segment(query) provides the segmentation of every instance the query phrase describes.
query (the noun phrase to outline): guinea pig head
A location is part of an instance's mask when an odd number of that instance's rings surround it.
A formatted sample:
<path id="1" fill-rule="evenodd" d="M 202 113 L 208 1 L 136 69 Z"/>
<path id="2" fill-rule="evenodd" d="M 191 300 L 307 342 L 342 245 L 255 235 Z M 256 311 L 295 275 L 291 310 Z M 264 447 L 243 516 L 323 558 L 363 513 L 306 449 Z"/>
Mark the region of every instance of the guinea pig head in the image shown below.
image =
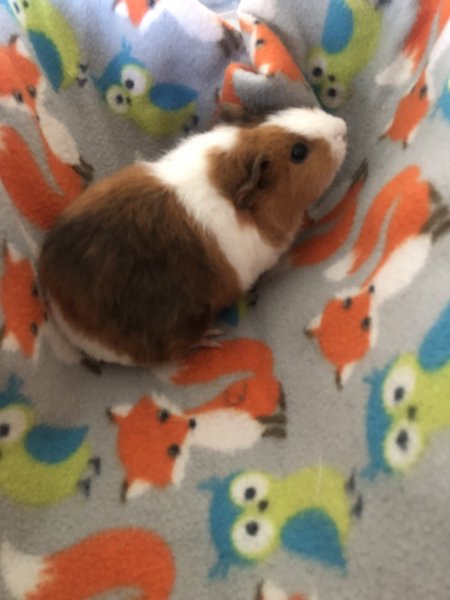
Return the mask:
<path id="1" fill-rule="evenodd" d="M 240 129 L 238 143 L 230 150 L 218 150 L 212 153 L 210 175 L 216 185 L 236 206 L 243 218 L 251 221 L 277 245 L 298 230 L 305 210 L 309 204 L 318 199 L 332 181 L 345 156 L 347 127 L 343 120 L 330 115 L 319 109 L 291 108 L 274 113 L 258 124 L 251 124 Z"/>

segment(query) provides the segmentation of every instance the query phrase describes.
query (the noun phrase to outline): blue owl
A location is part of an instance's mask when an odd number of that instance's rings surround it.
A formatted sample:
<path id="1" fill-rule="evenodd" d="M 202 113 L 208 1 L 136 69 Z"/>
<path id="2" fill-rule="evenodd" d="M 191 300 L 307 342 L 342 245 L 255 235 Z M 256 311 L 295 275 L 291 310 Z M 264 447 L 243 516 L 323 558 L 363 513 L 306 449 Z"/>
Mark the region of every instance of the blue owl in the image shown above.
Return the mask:
<path id="1" fill-rule="evenodd" d="M 420 458 L 432 438 L 439 432 L 450 427 L 450 404 L 449 400 L 450 380 L 450 303 L 425 337 L 417 353 L 403 353 L 381 370 L 374 373 L 366 380 L 371 386 L 366 415 L 366 434 L 369 457 L 369 464 L 362 474 L 372 480 L 380 473 L 391 474 L 407 472 Z"/>
<path id="2" fill-rule="evenodd" d="M 90 447 L 86 439 L 87 427 L 62 428 L 36 423 L 36 414 L 31 402 L 21 391 L 23 381 L 15 375 L 11 375 L 4 390 L 0 392 L 0 493 L 17 502 L 36 506 L 53 504 L 71 495 L 81 487 L 84 492 L 88 492 L 90 479 L 82 477 L 90 464 L 98 475 L 100 467 L 99 457 L 91 458 Z"/>
<path id="3" fill-rule="evenodd" d="M 212 479 L 201 484 L 200 488 L 212 492 L 209 516 L 209 521 L 211 536 L 218 555 L 217 563 L 210 571 L 210 578 L 224 577 L 232 566 L 253 566 L 265 560 L 281 546 L 288 551 L 320 562 L 325 565 L 345 569 L 346 563 L 345 554 L 352 514 L 360 514 L 362 506 L 362 498 L 358 497 L 353 507 L 349 496 L 355 492 L 354 487 L 349 485 L 340 473 L 331 468 L 322 465 L 317 467 L 306 468 L 282 478 L 276 478 L 260 471 L 248 471 L 235 473 L 222 480 Z"/>
<path id="4" fill-rule="evenodd" d="M 152 77 L 143 63 L 131 56 L 131 46 L 123 40 L 122 50 L 109 63 L 100 77 L 93 79 L 95 85 L 100 92 L 103 98 L 114 112 L 132 119 L 140 128 L 153 137 L 162 137 L 174 134 L 188 127 L 190 123 L 196 124 L 198 120 L 195 114 L 196 106 L 197 92 L 185 86 L 173 83 L 153 83 Z"/>

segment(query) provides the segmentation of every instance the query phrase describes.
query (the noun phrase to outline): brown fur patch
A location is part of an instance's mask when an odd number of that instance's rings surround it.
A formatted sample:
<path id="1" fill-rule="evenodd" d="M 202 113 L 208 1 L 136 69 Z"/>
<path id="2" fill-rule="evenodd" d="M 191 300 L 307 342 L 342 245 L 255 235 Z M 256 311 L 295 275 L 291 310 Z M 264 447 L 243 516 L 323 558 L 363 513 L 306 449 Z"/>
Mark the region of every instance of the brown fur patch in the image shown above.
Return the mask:
<path id="1" fill-rule="evenodd" d="M 199 340 L 209 326 L 215 313 L 234 301 L 240 292 L 236 275 L 220 251 L 215 240 L 206 237 L 189 217 L 170 189 L 166 188 L 141 165 L 133 165 L 91 186 L 67 209 L 45 240 L 39 263 L 40 280 L 44 290 L 58 305 L 64 317 L 72 328 L 116 353 L 131 356 L 137 364 L 148 365 L 181 357 Z"/>
<path id="2" fill-rule="evenodd" d="M 220 150 L 213 150 L 210 154 L 210 176 L 212 183 L 238 208 L 243 203 L 236 200 L 241 197 L 240 191 L 244 188 L 249 197 L 244 210 L 237 210 L 242 222 L 255 224 L 268 241 L 276 246 L 284 244 L 299 228 L 306 208 L 312 202 L 318 198 L 329 184 L 335 171 L 336 163 L 326 140 L 308 140 L 294 133 L 289 133 L 277 126 L 268 125 L 261 127 L 252 127 L 241 129 L 240 140 L 232 155 Z M 296 164 L 290 160 L 292 146 L 301 141 L 309 147 L 309 154 L 304 163 Z M 253 177 L 255 161 L 264 157 L 265 163 L 258 181 Z"/>

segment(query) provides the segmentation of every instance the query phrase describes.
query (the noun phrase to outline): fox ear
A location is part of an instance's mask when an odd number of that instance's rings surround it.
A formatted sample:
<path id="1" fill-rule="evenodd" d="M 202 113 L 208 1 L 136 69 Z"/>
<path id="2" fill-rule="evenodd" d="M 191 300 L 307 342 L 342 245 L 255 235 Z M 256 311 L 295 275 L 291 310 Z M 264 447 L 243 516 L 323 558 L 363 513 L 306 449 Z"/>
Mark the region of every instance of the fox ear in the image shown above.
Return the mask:
<path id="1" fill-rule="evenodd" d="M 30 54 L 27 49 L 21 38 L 16 34 L 13 34 L 9 39 L 9 40 L 8 44 L 13 47 L 14 45 L 16 52 L 24 57 L 30 57 Z"/>
<path id="2" fill-rule="evenodd" d="M 322 315 L 319 315 L 313 319 L 308 326 L 304 328 L 304 333 L 307 337 L 312 338 L 316 337 L 318 333 L 321 323 L 322 319 Z"/>
<path id="3" fill-rule="evenodd" d="M 119 405 L 112 408 L 108 408 L 106 411 L 107 416 L 112 421 L 116 423 L 120 422 L 123 419 L 130 413 L 132 406 L 130 405 Z"/>
<path id="4" fill-rule="evenodd" d="M 235 198 L 236 205 L 238 209 L 246 210 L 252 208 L 256 201 L 256 196 L 255 192 L 259 189 L 262 189 L 267 186 L 268 180 L 267 170 L 269 166 L 269 162 L 263 154 L 259 154 L 251 158 L 251 159 L 246 165 L 247 178 L 241 183 L 236 191 Z"/>

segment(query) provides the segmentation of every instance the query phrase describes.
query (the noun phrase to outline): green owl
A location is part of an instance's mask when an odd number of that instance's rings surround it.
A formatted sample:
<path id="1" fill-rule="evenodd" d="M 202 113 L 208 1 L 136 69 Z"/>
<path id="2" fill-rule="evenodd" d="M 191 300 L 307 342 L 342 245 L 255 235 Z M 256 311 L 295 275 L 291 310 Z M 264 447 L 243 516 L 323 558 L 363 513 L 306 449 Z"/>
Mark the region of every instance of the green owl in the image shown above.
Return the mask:
<path id="1" fill-rule="evenodd" d="M 190 126 L 197 124 L 198 118 L 195 114 L 198 94 L 195 90 L 177 83 L 167 82 L 155 83 L 150 73 L 142 62 L 132 56 L 131 47 L 124 39 L 122 46 L 122 50 L 112 58 L 99 78 L 92 78 L 95 85 L 113 112 L 134 121 L 143 131 L 152 136 L 158 138 L 175 134 L 182 130 L 188 130 Z"/>
<path id="2" fill-rule="evenodd" d="M 367 380 L 371 387 L 367 408 L 366 423 L 366 435 L 369 453 L 369 464 L 363 473 L 372 480 L 380 473 L 390 474 L 407 472 L 420 458 L 435 435 L 450 426 L 450 303 L 425 337 L 417 353 L 406 353 L 399 356 L 383 369 L 372 374 Z"/>
<path id="3" fill-rule="evenodd" d="M 10 9 L 27 33 L 38 59 L 52 86 L 56 91 L 70 87 L 76 80 L 81 85 L 87 81 L 83 74 L 86 68 L 81 62 L 81 54 L 78 41 L 73 30 L 61 12 L 47 0 L 8 0 Z"/>
<path id="4" fill-rule="evenodd" d="M 80 488 L 87 494 L 90 488 L 90 479 L 83 476 L 90 464 L 98 475 L 100 468 L 99 457 L 91 458 L 91 451 L 86 438 L 88 427 L 62 428 L 36 423 L 36 414 L 29 399 L 21 393 L 22 381 L 13 374 L 9 379 L 6 387 L 0 394 L 0 493 L 17 502 L 35 506 L 52 504 L 74 494 Z"/>
<path id="5" fill-rule="evenodd" d="M 322 46 L 313 48 L 308 54 L 306 75 L 319 100 L 324 107 L 332 110 L 338 108 L 346 99 L 350 93 L 353 80 L 371 60 L 378 46 L 382 25 L 382 16 L 378 7 L 367 0 L 330 0 L 322 34 Z"/>
<path id="6" fill-rule="evenodd" d="M 218 554 L 218 562 L 210 572 L 210 578 L 225 576 L 232 565 L 251 566 L 265 560 L 281 546 L 287 551 L 319 561 L 329 566 L 345 568 L 346 562 L 344 552 L 348 539 L 352 514 L 361 513 L 363 499 L 359 496 L 353 507 L 349 495 L 354 492 L 354 480 L 350 486 L 339 472 L 329 467 L 322 465 L 303 469 L 284 478 L 277 478 L 260 471 L 248 471 L 233 474 L 223 480 L 213 479 L 201 484 L 201 488 L 212 492 L 209 519 L 211 535 Z"/>

